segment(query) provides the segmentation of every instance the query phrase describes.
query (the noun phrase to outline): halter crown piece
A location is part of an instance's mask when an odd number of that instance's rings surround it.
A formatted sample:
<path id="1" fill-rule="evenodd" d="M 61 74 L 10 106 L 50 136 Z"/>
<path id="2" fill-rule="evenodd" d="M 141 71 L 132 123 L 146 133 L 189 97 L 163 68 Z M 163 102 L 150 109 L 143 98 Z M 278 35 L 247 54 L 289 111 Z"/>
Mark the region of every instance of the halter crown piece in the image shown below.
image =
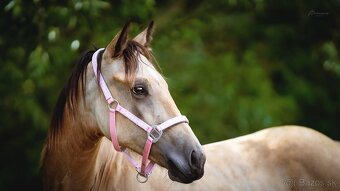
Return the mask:
<path id="1" fill-rule="evenodd" d="M 152 171 L 154 167 L 155 163 L 151 161 L 147 164 L 149 155 L 151 148 L 152 144 L 157 142 L 161 137 L 164 130 L 168 128 L 176 125 L 182 123 L 189 123 L 187 118 L 184 116 L 177 116 L 166 121 L 158 125 L 150 125 L 143 121 L 123 107 L 119 103 L 116 99 L 114 99 L 104 79 L 102 74 L 97 70 L 98 62 L 98 54 L 105 49 L 101 48 L 94 53 L 92 57 L 92 64 L 94 73 L 96 77 L 99 81 L 98 83 L 101 89 L 108 104 L 109 112 L 109 124 L 112 143 L 116 151 L 123 152 L 132 165 L 134 166 L 137 172 L 137 180 L 141 183 L 147 182 L 148 178 Z M 116 122 L 115 118 L 116 116 L 116 112 L 118 112 L 134 123 L 137 126 L 146 131 L 147 135 L 147 139 L 144 148 L 142 160 L 140 165 L 134 160 L 130 153 L 127 149 L 121 149 L 118 140 L 116 130 Z"/>

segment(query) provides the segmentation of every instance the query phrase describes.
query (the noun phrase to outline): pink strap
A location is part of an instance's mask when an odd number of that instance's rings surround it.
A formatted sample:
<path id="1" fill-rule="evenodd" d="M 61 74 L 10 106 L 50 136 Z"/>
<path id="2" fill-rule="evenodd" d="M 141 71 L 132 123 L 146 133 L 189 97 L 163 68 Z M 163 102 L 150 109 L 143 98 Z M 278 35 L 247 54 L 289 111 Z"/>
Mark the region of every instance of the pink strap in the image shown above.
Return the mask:
<path id="1" fill-rule="evenodd" d="M 126 148 L 123 152 L 124 154 L 130 162 L 135 168 L 137 170 L 141 169 L 140 168 L 140 166 L 138 164 L 133 158 L 130 153 Z"/>
<path id="2" fill-rule="evenodd" d="M 118 111 L 127 118 L 138 126 L 144 130 L 148 132 L 149 131 L 153 128 L 151 126 L 147 124 L 143 121 L 130 112 L 124 108 L 122 107 L 118 104 L 116 108 L 117 112 Z"/>
<path id="3" fill-rule="evenodd" d="M 159 130 L 165 130 L 165 129 L 181 123 L 189 123 L 188 119 L 184 116 L 177 116 L 173 118 L 168 120 L 157 126 Z"/>
<path id="4" fill-rule="evenodd" d="M 110 92 L 101 73 L 99 73 L 99 86 L 100 86 L 102 90 L 104 95 L 107 102 L 110 103 L 114 100 Z M 104 50 L 104 48 L 100 48 L 102 49 L 98 49 L 93 55 L 92 58 L 92 65 L 95 76 L 98 77 L 97 70 L 98 66 L 97 61 L 97 57 L 99 52 Z"/>
<path id="5" fill-rule="evenodd" d="M 148 137 L 144 147 L 143 156 L 141 166 L 140 172 L 144 177 L 145 175 L 145 177 L 149 175 L 149 173 L 151 173 L 151 171 L 149 172 L 146 172 L 146 166 L 148 159 L 148 157 L 150 153 L 151 147 L 153 142 L 152 138 Z"/>
<path id="6" fill-rule="evenodd" d="M 146 165 L 147 159 L 149 157 L 145 157 L 145 155 L 143 154 L 142 164 L 141 166 L 135 161 L 130 153 L 126 148 L 123 152 L 126 157 L 135 168 L 138 172 L 139 173 L 145 177 L 149 176 L 151 173 L 155 164 L 154 162 L 150 161 L 146 168 L 143 168 L 143 161 L 146 161 L 144 162 Z M 149 149 L 151 149 L 151 145 L 150 144 Z M 146 160 L 144 159 L 145 158 L 146 158 Z"/>
<path id="7" fill-rule="evenodd" d="M 152 173 L 153 167 L 154 169 L 155 163 L 152 161 L 150 161 L 145 170 L 145 174 L 148 176 Z"/>
<path id="8" fill-rule="evenodd" d="M 121 148 L 118 141 L 116 130 L 116 128 L 111 128 L 114 127 L 115 127 L 115 110 L 110 109 L 109 112 L 109 122 L 111 137 L 112 143 L 115 149 L 116 150 L 120 152 L 121 152 Z"/>

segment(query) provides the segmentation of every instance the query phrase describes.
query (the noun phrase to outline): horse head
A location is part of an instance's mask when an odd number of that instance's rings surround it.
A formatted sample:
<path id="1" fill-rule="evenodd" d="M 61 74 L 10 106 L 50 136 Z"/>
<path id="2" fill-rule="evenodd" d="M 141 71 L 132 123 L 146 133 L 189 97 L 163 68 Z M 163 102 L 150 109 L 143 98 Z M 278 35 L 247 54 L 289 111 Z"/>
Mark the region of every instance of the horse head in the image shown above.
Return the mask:
<path id="1" fill-rule="evenodd" d="M 118 104 L 145 123 L 151 126 L 161 124 L 181 114 L 169 92 L 168 85 L 153 63 L 153 58 L 150 46 L 154 25 L 152 21 L 147 28 L 133 39 L 128 39 L 129 25 L 128 23 L 97 56 L 92 63 L 98 61 L 98 65 L 94 72 L 89 66 L 87 70 L 86 95 L 86 103 L 91 109 L 100 130 L 105 137 L 113 141 L 115 141 L 109 126 L 111 120 L 108 114 L 110 105 L 108 105 L 107 100 L 100 87 L 100 74 L 114 100 L 114 104 Z M 158 141 L 154 143 L 149 155 L 149 159 L 163 167 L 168 169 L 168 175 L 172 180 L 184 183 L 189 183 L 202 177 L 204 173 L 205 156 L 202 149 L 201 145 L 191 129 L 188 123 L 176 123 L 170 128 L 165 129 Z M 123 115 L 116 113 L 114 121 L 116 138 L 122 150 L 129 149 L 142 155 L 145 154 L 145 142 L 148 138 L 147 133 L 137 125 L 134 121 Z"/>

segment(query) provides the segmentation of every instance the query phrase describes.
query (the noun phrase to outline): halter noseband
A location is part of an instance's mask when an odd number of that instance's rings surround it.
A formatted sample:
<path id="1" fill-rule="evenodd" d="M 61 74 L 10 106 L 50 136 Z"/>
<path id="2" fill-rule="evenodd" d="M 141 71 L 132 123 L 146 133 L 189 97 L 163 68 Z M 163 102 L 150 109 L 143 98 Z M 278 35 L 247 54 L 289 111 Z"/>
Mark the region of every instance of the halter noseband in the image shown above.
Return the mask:
<path id="1" fill-rule="evenodd" d="M 120 105 L 118 101 L 114 99 L 104 79 L 102 74 L 96 69 L 98 65 L 97 60 L 98 53 L 104 50 L 104 48 L 100 48 L 94 53 L 92 57 L 92 64 L 94 73 L 97 79 L 99 79 L 99 85 L 101 88 L 106 100 L 108 104 L 109 112 L 109 124 L 112 143 L 116 151 L 123 152 L 132 165 L 134 166 L 137 172 L 137 180 L 141 183 L 147 182 L 148 178 L 152 171 L 154 167 L 155 163 L 151 161 L 147 164 L 148 159 L 152 144 L 157 142 L 161 137 L 164 130 L 168 128 L 176 125 L 182 123 L 189 123 L 187 118 L 184 116 L 177 116 L 166 121 L 158 125 L 150 125 L 140 119 L 136 116 Z M 142 129 L 147 132 L 147 139 L 144 148 L 142 161 L 140 166 L 133 158 L 130 153 L 127 149 L 121 149 L 118 140 L 116 130 L 116 122 L 115 118 L 116 116 L 116 112 L 118 112 L 134 123 L 136 125 Z"/>

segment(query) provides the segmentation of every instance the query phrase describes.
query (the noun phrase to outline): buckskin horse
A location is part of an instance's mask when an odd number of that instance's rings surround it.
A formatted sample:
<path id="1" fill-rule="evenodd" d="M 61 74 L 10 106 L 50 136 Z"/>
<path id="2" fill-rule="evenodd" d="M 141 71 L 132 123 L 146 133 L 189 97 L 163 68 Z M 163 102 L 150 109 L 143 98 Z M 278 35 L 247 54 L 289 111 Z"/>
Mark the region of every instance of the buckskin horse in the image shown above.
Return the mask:
<path id="1" fill-rule="evenodd" d="M 105 48 L 86 52 L 75 67 L 67 83 L 60 93 L 52 118 L 47 140 L 42 152 L 43 181 L 45 190 L 194 190 L 338 190 L 340 166 L 339 162 L 340 154 L 339 144 L 314 130 L 296 126 L 271 128 L 238 138 L 201 146 L 188 124 L 188 119 L 180 113 L 171 96 L 166 82 L 153 63 L 150 46 L 154 25 L 152 21 L 147 28 L 133 39 L 128 38 L 129 23 L 122 29 Z M 156 163 L 160 166 L 151 174 Z"/>

